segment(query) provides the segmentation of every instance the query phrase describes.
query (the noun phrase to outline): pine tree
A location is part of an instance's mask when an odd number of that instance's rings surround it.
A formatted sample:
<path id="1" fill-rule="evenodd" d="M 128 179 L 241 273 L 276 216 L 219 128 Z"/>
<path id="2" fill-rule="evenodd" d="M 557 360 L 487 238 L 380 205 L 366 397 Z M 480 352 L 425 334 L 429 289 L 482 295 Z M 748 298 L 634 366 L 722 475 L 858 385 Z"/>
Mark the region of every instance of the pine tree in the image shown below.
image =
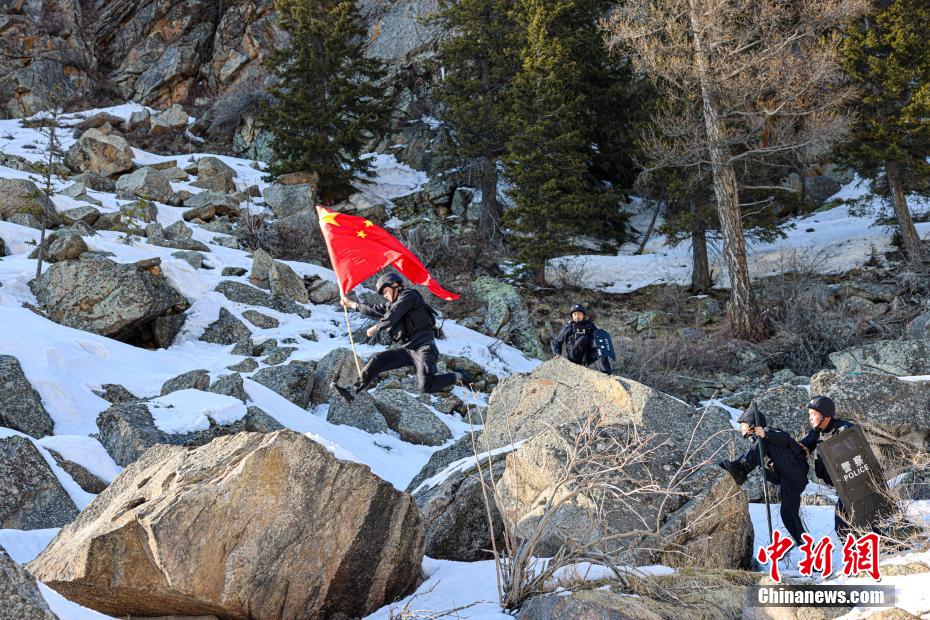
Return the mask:
<path id="1" fill-rule="evenodd" d="M 517 0 L 513 12 L 525 35 L 520 71 L 514 79 L 506 173 L 513 186 L 509 193 L 516 206 L 505 213 L 505 223 L 512 233 L 511 243 L 526 266 L 535 272 L 537 281 L 543 282 L 546 259 L 576 250 L 569 241 L 573 235 L 595 233 L 599 230 L 613 230 L 621 239 L 625 221 L 618 209 L 616 192 L 594 176 L 593 165 L 598 156 L 592 107 L 592 59 L 607 53 L 600 45 L 592 46 L 591 42 L 603 5 L 593 0 Z"/>
<path id="2" fill-rule="evenodd" d="M 926 160 L 930 147 L 930 36 L 930 7 L 925 0 L 895 0 L 889 7 L 878 10 L 847 36 L 843 48 L 844 68 L 861 89 L 862 97 L 851 141 L 842 151 L 843 159 L 865 177 L 872 179 L 876 189 L 890 199 L 896 216 L 905 252 L 910 259 L 920 258 L 924 253 L 905 198 L 907 193 L 930 195 L 930 167 Z"/>
<path id="3" fill-rule="evenodd" d="M 269 180 L 285 174 L 302 170 L 319 174 L 320 195 L 327 201 L 339 200 L 348 194 L 352 180 L 371 171 L 370 161 L 362 156 L 362 150 L 374 135 L 385 129 L 392 106 L 383 84 L 386 74 L 382 61 L 366 56 L 367 32 L 354 0 L 277 0 L 276 5 L 281 26 L 289 35 L 288 44 L 270 54 L 269 67 L 277 81 L 269 90 L 273 102 L 262 106 L 261 122 L 272 133 L 274 158 L 268 168 Z"/>
<path id="4" fill-rule="evenodd" d="M 505 153 L 509 134 L 506 122 L 511 84 L 518 68 L 516 52 L 518 41 L 517 27 L 510 14 L 511 0 L 454 0 L 442 2 L 436 18 L 438 25 L 451 33 L 440 44 L 441 77 L 434 90 L 435 99 L 445 107 L 444 117 L 453 129 L 449 154 L 467 164 L 477 179 L 481 191 L 482 221 L 488 231 L 496 229 L 502 214 L 497 195 L 498 177 L 497 163 Z"/>

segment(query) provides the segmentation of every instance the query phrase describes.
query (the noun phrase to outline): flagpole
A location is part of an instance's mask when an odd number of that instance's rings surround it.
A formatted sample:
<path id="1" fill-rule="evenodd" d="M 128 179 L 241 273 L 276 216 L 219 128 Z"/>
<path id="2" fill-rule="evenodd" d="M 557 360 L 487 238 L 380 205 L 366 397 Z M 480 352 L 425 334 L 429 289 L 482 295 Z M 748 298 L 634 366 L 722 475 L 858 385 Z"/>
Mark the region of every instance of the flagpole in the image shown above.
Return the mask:
<path id="1" fill-rule="evenodd" d="M 348 335 L 355 362 L 358 375 L 357 379 L 361 381 L 362 373 L 359 357 L 356 350 L 348 313 L 347 306 L 343 305 L 344 314 L 347 327 Z M 340 282 L 341 299 L 345 298 L 345 294 L 342 291 L 342 286 Z"/>

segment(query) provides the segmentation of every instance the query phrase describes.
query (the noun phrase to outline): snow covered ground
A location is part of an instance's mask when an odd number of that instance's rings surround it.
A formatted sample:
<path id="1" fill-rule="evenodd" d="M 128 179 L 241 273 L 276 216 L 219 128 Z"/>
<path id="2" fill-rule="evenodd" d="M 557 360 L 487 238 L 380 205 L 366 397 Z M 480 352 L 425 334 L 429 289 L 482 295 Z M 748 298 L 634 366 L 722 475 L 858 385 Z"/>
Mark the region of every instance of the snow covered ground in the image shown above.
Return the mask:
<path id="1" fill-rule="evenodd" d="M 746 241 L 750 274 L 753 279 L 771 276 L 804 268 L 812 268 L 821 273 L 838 274 L 858 268 L 870 258 L 874 247 L 879 256 L 891 249 L 893 231 L 887 227 L 874 225 L 876 213 L 880 206 L 879 199 L 871 196 L 869 183 L 856 177 L 829 200 L 862 201 L 852 211 L 865 211 L 864 216 L 851 213 L 848 204 L 789 220 L 783 228 L 786 237 L 770 243 Z M 573 284 L 609 293 L 628 293 L 652 285 L 668 283 L 682 285 L 690 285 L 692 268 L 692 248 L 689 240 L 671 248 L 663 235 L 653 234 L 642 255 L 634 255 L 638 244 L 626 244 L 616 256 L 600 255 L 566 256 L 551 260 L 547 268 L 547 280 L 554 284 L 569 279 Z M 716 288 L 728 288 L 728 279 L 722 256 L 722 242 L 709 243 L 709 261 Z M 924 215 L 930 212 L 930 200 L 911 196 L 907 200 L 913 216 Z M 637 213 L 633 222 L 639 229 L 645 230 L 652 213 Z M 922 238 L 930 236 L 930 223 L 918 223 L 917 229 Z"/>
<path id="2" fill-rule="evenodd" d="M 94 500 L 51 458 L 50 448 L 109 482 L 121 471 L 95 437 L 97 415 L 111 405 L 93 392 L 108 383 L 121 384 L 139 397 L 156 397 L 163 382 L 192 369 L 207 369 L 213 381 L 244 357 L 231 354 L 228 347 L 198 341 L 205 327 L 216 319 L 221 306 L 240 319 L 246 307 L 232 302 L 213 290 L 222 278 L 247 282 L 247 278 L 221 277 L 223 267 L 251 268 L 248 253 L 214 244 L 216 234 L 194 226 L 194 239 L 207 243 L 206 263 L 211 269 L 198 269 L 170 255 L 177 250 L 149 245 L 142 240 L 127 242 L 120 233 L 106 231 L 84 238 L 91 250 L 111 252 L 115 261 L 127 263 L 158 256 L 166 279 L 192 303 L 183 329 L 170 349 L 150 351 L 51 322 L 23 307 L 37 302 L 27 285 L 35 273 L 35 262 L 25 257 L 34 249 L 39 231 L 0 221 L 0 234 L 12 256 L 0 258 L 0 353 L 16 356 L 54 421 L 54 435 L 33 441 L 79 509 Z M 251 402 L 286 426 L 303 433 L 340 458 L 367 464 L 376 474 L 402 490 L 438 448 L 407 444 L 394 433 L 373 435 L 352 427 L 329 424 L 325 405 L 308 412 L 246 377 L 245 388 Z M 413 596 L 377 611 L 371 618 L 389 618 L 392 609 L 443 611 L 463 607 L 458 618 L 508 618 L 498 607 L 494 563 L 490 562 L 461 563 L 426 558 L 423 567 L 428 579 Z M 279 327 L 254 331 L 254 340 L 294 338 L 296 350 L 290 360 L 318 360 L 336 347 L 349 347 L 342 310 L 336 307 L 307 304 L 312 313 L 309 320 L 263 308 L 261 312 L 279 320 Z M 203 428 L 207 415 L 230 422 L 245 414 L 239 400 L 187 389 L 158 399 L 152 412 L 160 429 L 177 432 Z M 532 370 L 538 363 L 510 346 L 494 346 L 495 340 L 448 320 L 444 325 L 448 338 L 437 343 L 442 353 L 467 357 L 499 376 Z M 609 280 L 609 290 L 621 292 L 656 282 L 656 276 L 688 256 L 688 249 L 664 250 L 645 256 L 593 257 L 604 262 L 598 276 L 587 281 L 590 287 Z M 829 234 L 844 249 L 835 260 L 837 270 L 869 248 L 869 242 L 889 236 L 833 209 L 798 225 L 796 232 L 816 239 Z M 374 183 L 364 186 L 364 194 L 387 201 L 417 190 L 429 179 L 385 154 L 376 156 Z M 43 139 L 37 131 L 21 127 L 18 120 L 0 120 L 0 151 L 35 161 L 42 156 Z M 19 563 L 35 558 L 58 531 L 54 529 L 26 531 L 0 530 L 0 545 Z M 99 619 L 108 617 L 72 603 L 40 584 L 45 599 L 63 620 Z M 240 190 L 250 185 L 264 186 L 260 171 L 247 159 L 219 157 L 236 171 Z M 832 509 L 809 507 L 804 516 L 815 533 L 832 529 Z M 206 153 L 164 156 L 133 150 L 139 165 L 176 159 L 180 167 Z M 287 262 L 297 273 L 335 280 L 331 270 L 307 263 Z M 469 426 L 456 415 L 437 414 L 453 433 L 449 443 L 461 437 Z M 158 220 L 164 227 L 180 220 L 184 209 L 158 204 Z M 101 204 L 100 211 L 116 211 L 124 202 L 107 193 L 90 192 Z M 928 588 L 913 587 L 902 577 L 902 587 L 909 586 L 907 604 L 916 610 Z M 82 114 L 104 111 L 125 118 L 142 106 L 128 104 Z M 53 198 L 58 211 L 85 204 L 64 196 Z M 764 516 L 754 504 L 750 511 L 758 534 L 765 531 Z M 29 174 L 0 166 L 0 178 L 30 178 Z M 380 348 L 364 345 L 357 347 L 363 358 Z M 172 188 L 200 191 L 186 183 L 172 183 Z M 312 330 L 318 337 L 315 343 L 299 336 Z M 66 150 L 74 139 L 66 132 L 61 141 Z M 864 237 L 842 244 L 854 230 Z M 813 225 L 822 235 L 797 232 Z M 764 265 L 764 253 L 757 250 L 757 265 Z M 0 429 L 0 437 L 21 433 Z M 56 180 L 58 192 L 70 183 Z"/>

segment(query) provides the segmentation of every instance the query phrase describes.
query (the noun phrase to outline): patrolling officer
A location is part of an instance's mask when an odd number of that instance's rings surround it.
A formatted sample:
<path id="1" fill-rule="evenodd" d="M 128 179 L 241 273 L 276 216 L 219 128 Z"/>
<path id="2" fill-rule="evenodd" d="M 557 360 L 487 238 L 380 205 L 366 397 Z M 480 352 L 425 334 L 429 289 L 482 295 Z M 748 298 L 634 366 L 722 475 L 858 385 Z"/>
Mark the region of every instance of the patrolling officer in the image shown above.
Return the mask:
<path id="1" fill-rule="evenodd" d="M 835 417 L 836 410 L 834 401 L 827 396 L 819 395 L 812 398 L 807 405 L 809 420 L 811 431 L 803 438 L 799 442 L 808 456 L 816 451 L 819 444 L 848 428 L 854 427 L 853 423 Z M 845 508 L 842 502 L 838 497 L 834 520 L 836 533 L 841 540 L 850 532 L 850 526 L 845 518 Z M 818 453 L 815 460 L 815 475 L 828 486 L 835 486 L 820 455 Z"/>
<path id="2" fill-rule="evenodd" d="M 773 428 L 766 428 L 766 419 L 754 403 L 738 419 L 741 434 L 745 438 L 750 437 L 761 442 L 765 462 L 763 468 L 766 481 L 779 485 L 781 502 L 780 513 L 782 521 L 797 545 L 804 544 L 801 536 L 804 530 L 800 517 L 800 507 L 801 495 L 807 485 L 808 465 L 804 451 L 791 435 L 781 430 Z M 731 474 L 738 485 L 743 485 L 751 471 L 760 465 L 759 450 L 754 443 L 742 458 L 734 461 L 722 461 L 719 465 Z"/>
<path id="3" fill-rule="evenodd" d="M 378 294 L 382 295 L 387 303 L 371 305 L 352 301 L 345 297 L 341 299 L 342 305 L 379 320 L 367 330 L 367 336 L 374 337 L 381 329 L 387 329 L 392 340 L 403 346 L 374 353 L 362 369 L 361 377 L 353 386 L 356 394 L 369 388 L 380 373 L 408 366 L 414 366 L 420 392 L 427 393 L 442 391 L 458 381 L 466 385 L 472 380 L 468 374 L 460 370 L 453 373 L 437 374 L 438 350 L 434 342 L 438 331 L 434 313 L 417 290 L 405 288 L 402 278 L 396 273 L 389 272 L 378 278 L 376 286 Z M 334 385 L 342 397 L 351 401 L 353 397 L 347 388 Z"/>
<path id="4" fill-rule="evenodd" d="M 611 366 L 608 358 L 600 354 L 595 342 L 594 333 L 597 329 L 596 325 L 587 318 L 587 312 L 583 304 L 576 304 L 571 307 L 570 321 L 566 323 L 551 344 L 552 355 L 561 358 L 564 346 L 566 358 L 571 362 L 586 366 L 598 360 L 598 369 L 605 374 L 611 374 Z"/>

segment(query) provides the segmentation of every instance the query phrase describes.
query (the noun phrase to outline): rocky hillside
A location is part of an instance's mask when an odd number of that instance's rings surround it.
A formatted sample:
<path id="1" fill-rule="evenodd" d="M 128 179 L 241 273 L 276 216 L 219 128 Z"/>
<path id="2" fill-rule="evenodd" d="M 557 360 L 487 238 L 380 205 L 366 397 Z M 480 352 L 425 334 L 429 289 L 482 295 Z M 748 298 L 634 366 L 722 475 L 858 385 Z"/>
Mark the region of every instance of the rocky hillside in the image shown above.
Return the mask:
<path id="1" fill-rule="evenodd" d="M 546 587 L 598 588 L 564 601 L 540 596 L 524 605 L 521 618 L 566 617 L 565 605 L 609 611 L 632 593 L 642 597 L 642 617 L 662 617 L 675 603 L 664 593 L 683 587 L 693 596 L 710 582 L 730 594 L 725 616 L 740 617 L 745 587 L 757 581 L 750 554 L 764 537 L 764 512 L 713 463 L 744 448 L 732 431 L 733 414 L 754 399 L 772 421 L 795 433 L 804 427 L 800 406 L 812 391 L 831 393 L 846 416 L 865 424 L 918 525 L 930 514 L 926 485 L 912 457 L 930 453 L 930 370 L 926 334 L 834 352 L 831 369 L 792 373 L 755 350 L 754 370 L 732 375 L 698 407 L 630 376 L 607 376 L 546 356 L 530 310 L 516 288 L 494 277 L 452 279 L 448 288 L 470 292 L 465 311 L 448 305 L 440 369 L 466 369 L 474 387 L 421 396 L 404 370 L 385 374 L 376 387 L 347 405 L 330 390 L 331 381 L 352 382 L 356 372 L 334 276 L 326 267 L 315 216 L 313 183 L 301 176 L 268 185 L 254 160 L 207 153 L 159 154 L 136 147 L 139 134 L 185 137 L 195 120 L 178 107 L 158 110 L 127 104 L 63 117 L 62 162 L 55 165 L 50 196 L 40 191 L 44 141 L 35 120 L 0 122 L 0 325 L 0 545 L 10 557 L 0 554 L 0 616 L 62 619 L 143 616 L 213 616 L 223 618 L 388 618 L 414 608 L 439 612 L 466 605 L 462 616 L 500 618 L 491 554 L 505 522 L 522 536 L 538 537 L 538 556 L 550 556 L 581 543 L 589 552 L 638 569 L 636 581 L 573 562 Z M 375 177 L 339 208 L 369 217 L 402 232 L 413 202 L 440 190 L 434 179 L 387 154 L 377 154 Z M 583 471 L 572 456 L 579 437 L 587 437 L 584 463 L 591 468 L 625 450 L 644 455 L 575 496 L 563 473 Z M 860 307 L 920 305 L 918 290 L 862 286 Z M 811 486 L 803 513 L 813 533 L 827 534 L 833 523 L 821 488 Z M 925 557 L 899 555 L 901 587 L 930 573 Z M 497 480 L 497 500 L 489 512 L 480 480 L 482 470 Z M 927 613 L 930 602 L 917 594 L 901 603 L 909 611 Z M 49 222 L 41 275 L 36 270 L 42 220 Z M 713 616 L 720 604 L 698 597 L 692 604 Z M 350 327 L 359 341 L 367 321 L 352 313 Z M 664 327 L 655 307 L 651 324 L 642 318 L 643 332 Z M 357 348 L 363 359 L 384 345 L 365 342 Z M 709 300 L 704 302 L 709 326 L 719 322 Z"/>

